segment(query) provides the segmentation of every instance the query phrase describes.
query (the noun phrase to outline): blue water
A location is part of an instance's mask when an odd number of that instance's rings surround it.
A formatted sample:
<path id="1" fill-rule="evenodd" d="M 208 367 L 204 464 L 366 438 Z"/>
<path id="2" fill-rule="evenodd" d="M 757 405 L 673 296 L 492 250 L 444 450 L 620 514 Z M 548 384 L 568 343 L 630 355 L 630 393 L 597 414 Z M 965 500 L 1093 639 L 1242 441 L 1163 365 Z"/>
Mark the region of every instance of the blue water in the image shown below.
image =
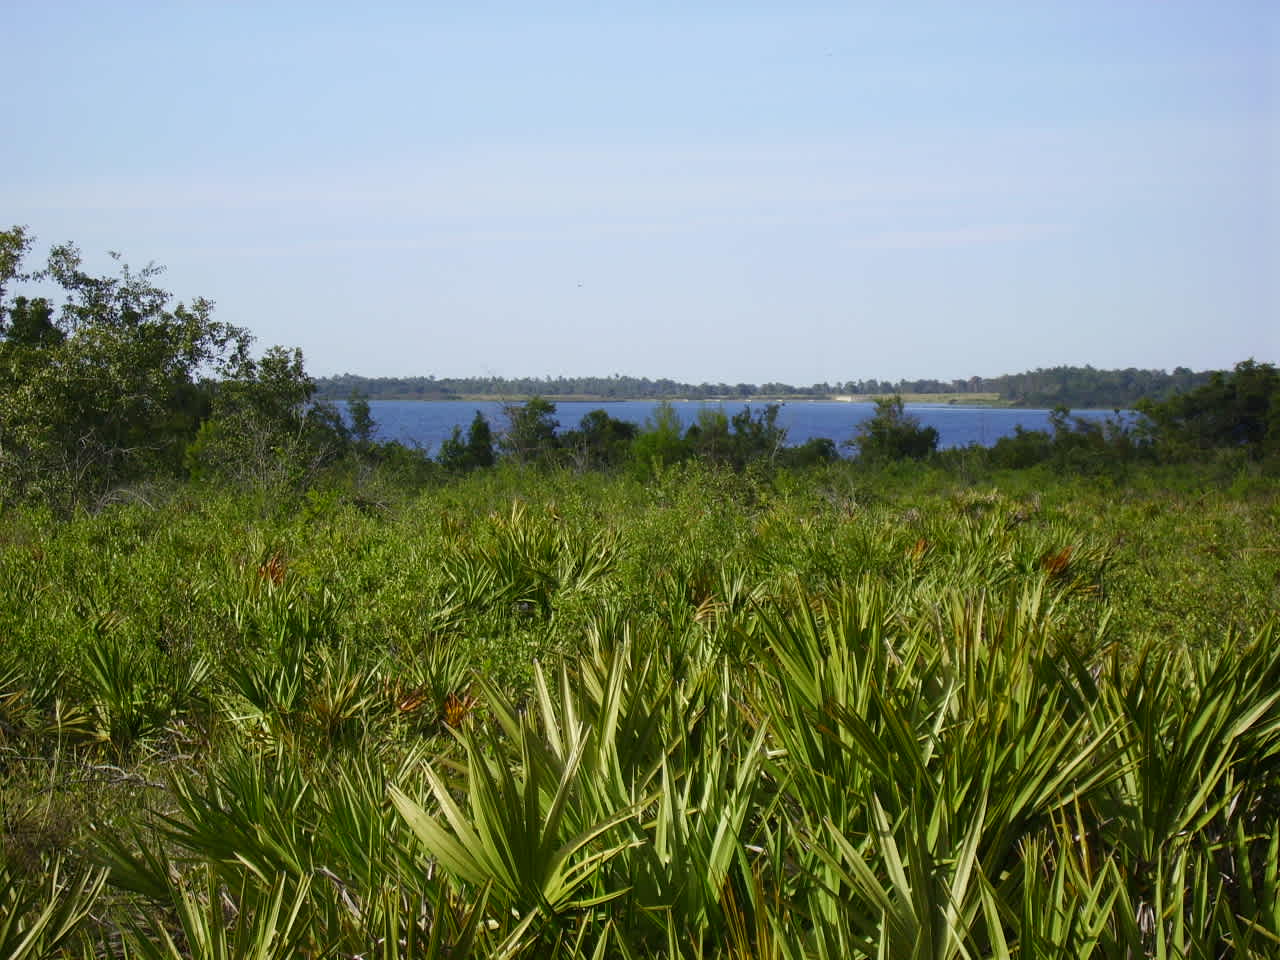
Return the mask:
<path id="1" fill-rule="evenodd" d="M 485 415 L 497 435 L 507 426 L 499 402 L 436 401 L 370 401 L 370 408 L 378 428 L 377 439 L 392 440 L 423 449 L 434 455 L 456 424 L 465 432 L 477 409 Z M 1017 425 L 1027 429 L 1048 429 L 1049 410 L 968 407 L 933 404 L 907 404 L 905 409 L 923 424 L 938 429 L 941 449 L 971 445 L 991 446 L 1001 437 L 1013 434 Z M 828 437 L 839 445 L 852 438 L 859 422 L 874 415 L 874 404 L 831 401 L 795 401 L 782 404 L 777 423 L 787 430 L 787 444 L 799 445 L 814 437 Z M 602 408 L 611 416 L 643 425 L 657 407 L 657 401 L 625 401 L 617 402 L 558 402 L 556 415 L 562 431 L 576 427 L 584 414 Z M 697 420 L 700 409 L 719 406 L 729 417 L 743 409 L 743 402 L 708 403 L 700 401 L 680 401 L 672 404 L 685 426 Z M 1073 415 L 1100 421 L 1110 415 L 1107 411 L 1081 411 Z M 746 404 L 755 412 L 764 408 L 767 403 Z"/>

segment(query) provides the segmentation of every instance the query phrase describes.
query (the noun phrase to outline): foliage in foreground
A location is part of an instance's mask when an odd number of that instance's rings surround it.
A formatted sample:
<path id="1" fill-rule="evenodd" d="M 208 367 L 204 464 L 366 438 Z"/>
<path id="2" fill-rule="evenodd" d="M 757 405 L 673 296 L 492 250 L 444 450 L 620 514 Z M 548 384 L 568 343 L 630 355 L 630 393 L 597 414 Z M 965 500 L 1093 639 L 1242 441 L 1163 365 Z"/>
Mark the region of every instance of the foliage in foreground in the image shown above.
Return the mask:
<path id="1" fill-rule="evenodd" d="M 976 490 L 923 467 L 836 468 L 766 477 L 694 465 L 660 471 L 652 482 L 505 469 L 476 474 L 390 507 L 314 492 L 287 504 L 236 496 L 117 506 L 61 524 L 38 512 L 9 513 L 0 532 L 0 782 L 6 955 L 236 956 L 951 957 L 1273 956 L 1280 938 L 1280 652 L 1275 641 L 1280 501 L 1265 478 L 1228 496 L 1169 471 L 1146 474 L 1143 487 L 1009 475 L 1003 488 Z"/>

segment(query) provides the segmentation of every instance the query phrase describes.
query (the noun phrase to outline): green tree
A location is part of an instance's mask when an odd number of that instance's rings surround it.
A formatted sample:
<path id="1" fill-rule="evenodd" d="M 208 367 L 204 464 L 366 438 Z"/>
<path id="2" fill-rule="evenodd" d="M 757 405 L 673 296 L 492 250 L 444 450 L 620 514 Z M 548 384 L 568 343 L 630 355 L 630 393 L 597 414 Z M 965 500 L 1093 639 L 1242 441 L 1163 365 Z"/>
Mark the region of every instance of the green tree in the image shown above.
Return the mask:
<path id="1" fill-rule="evenodd" d="M 566 433 L 562 439 L 562 446 L 578 469 L 607 469 L 624 464 L 631 455 L 631 448 L 638 431 L 637 424 L 611 417 L 604 409 L 596 409 L 583 416 L 577 428 Z"/>
<path id="2" fill-rule="evenodd" d="M 1274 365 L 1250 359 L 1237 364 L 1231 373 L 1215 372 L 1207 383 L 1190 392 L 1174 396 L 1162 402 L 1143 402 L 1138 409 L 1149 419 L 1157 447 L 1165 458 L 1186 459 L 1216 448 L 1236 448 L 1245 450 L 1251 458 L 1258 459 L 1280 452 L 1280 373 Z"/>
<path id="3" fill-rule="evenodd" d="M 302 351 L 274 346 L 258 360 L 245 356 L 239 358 L 227 377 L 213 387 L 212 409 L 187 453 L 187 465 L 193 476 L 261 486 L 304 486 L 313 480 L 319 470 L 343 456 L 351 448 L 351 435 L 338 410 L 329 404 L 311 402 L 315 384 L 305 372 Z"/>
<path id="4" fill-rule="evenodd" d="M 710 462 L 723 464 L 742 471 L 750 462 L 775 461 L 785 444 L 786 430 L 776 423 L 781 405 L 772 403 L 753 413 L 748 405 L 730 418 L 718 407 L 705 407 L 699 411 L 698 420 L 687 430 L 686 439 L 695 455 Z"/>
<path id="5" fill-rule="evenodd" d="M 801 445 L 785 447 L 780 451 L 779 460 L 787 468 L 805 468 L 834 462 L 840 459 L 835 442 L 827 437 L 813 437 Z"/>
<path id="6" fill-rule="evenodd" d="M 475 468 L 487 468 L 493 466 L 496 461 L 496 456 L 494 448 L 494 439 L 491 427 L 488 421 L 478 409 L 468 429 L 466 450 L 469 464 Z"/>
<path id="7" fill-rule="evenodd" d="M 776 424 L 780 409 L 780 404 L 770 403 L 753 415 L 749 407 L 745 407 L 730 420 L 733 430 L 733 457 L 735 465 L 740 469 L 754 461 L 774 461 L 786 443 L 786 429 Z"/>
<path id="8" fill-rule="evenodd" d="M 19 295 L 6 310 L 7 318 L 0 316 L 0 334 L 11 351 L 26 349 L 38 349 L 55 346 L 65 340 L 65 335 L 54 322 L 52 304 L 45 298 L 30 299 Z"/>
<path id="9" fill-rule="evenodd" d="M 663 400 L 658 403 L 633 443 L 633 461 L 642 473 L 652 472 L 655 468 L 676 463 L 688 458 L 692 453 L 692 443 L 686 437 L 677 412 L 671 402 Z"/>
<path id="10" fill-rule="evenodd" d="M 481 412 L 477 410 L 469 428 L 465 442 L 462 437 L 461 427 L 455 425 L 450 436 L 442 443 L 438 461 L 445 468 L 454 472 L 468 472 L 475 469 L 490 467 L 495 461 L 492 430 L 487 420 Z"/>
<path id="11" fill-rule="evenodd" d="M 155 284 L 162 269 L 152 264 L 135 273 L 122 263 L 118 276 L 97 277 L 85 272 L 79 250 L 69 243 L 53 247 L 44 269 L 24 274 L 22 265 L 33 241 L 23 227 L 0 232 L 0 502 L 35 498 L 65 510 L 98 498 L 116 485 L 158 475 L 175 475 L 181 471 L 184 450 L 209 405 L 200 377 L 226 371 L 245 358 L 250 340 L 246 330 L 212 320 L 213 302 L 203 299 L 171 305 L 172 295 Z M 10 285 L 27 280 L 39 280 L 61 289 L 60 304 L 44 298 L 7 297 Z"/>
<path id="12" fill-rule="evenodd" d="M 558 446 L 555 432 L 560 423 L 554 418 L 556 404 L 539 396 L 533 396 L 523 404 L 509 403 L 504 405 L 503 410 L 509 425 L 499 442 L 503 450 L 509 457 L 521 463 L 546 463 L 554 460 Z"/>
<path id="13" fill-rule="evenodd" d="M 353 388 L 347 401 L 347 412 L 351 422 L 350 431 L 352 440 L 358 452 L 365 456 L 370 455 L 374 448 L 377 429 L 367 395 Z"/>
<path id="14" fill-rule="evenodd" d="M 720 406 L 705 406 L 699 410 L 697 420 L 686 430 L 686 441 L 694 455 L 708 462 L 726 464 L 733 459 L 733 441 L 730 435 L 730 424 L 729 419 Z"/>
<path id="15" fill-rule="evenodd" d="M 996 467 L 1008 469 L 1025 469 L 1049 460 L 1054 451 L 1054 438 L 1049 432 L 1041 430 L 1027 430 L 1019 424 L 1015 426 L 1013 435 L 1000 437 L 987 453 L 990 462 Z"/>
<path id="16" fill-rule="evenodd" d="M 872 460 L 924 459 L 936 450 L 939 438 L 936 428 L 921 426 L 917 418 L 905 413 L 902 395 L 877 399 L 875 415 L 860 423 L 853 439 L 847 444 L 856 448 L 861 459 Z"/>

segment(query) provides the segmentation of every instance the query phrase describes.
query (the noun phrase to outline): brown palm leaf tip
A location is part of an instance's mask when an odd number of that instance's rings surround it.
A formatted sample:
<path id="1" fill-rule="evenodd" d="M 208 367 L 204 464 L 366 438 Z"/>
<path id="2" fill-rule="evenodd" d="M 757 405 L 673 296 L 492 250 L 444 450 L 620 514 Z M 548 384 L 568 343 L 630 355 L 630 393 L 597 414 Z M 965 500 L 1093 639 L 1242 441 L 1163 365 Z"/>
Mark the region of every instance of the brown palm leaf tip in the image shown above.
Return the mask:
<path id="1" fill-rule="evenodd" d="M 393 691 L 396 710 L 401 713 L 417 713 L 428 700 L 429 692 L 426 687 L 418 687 L 408 690 L 398 689 Z"/>
<path id="2" fill-rule="evenodd" d="M 916 560 L 920 559 L 927 551 L 930 545 L 928 540 L 924 538 L 920 538 L 915 543 L 908 551 L 908 555 L 911 559 Z"/>
<path id="3" fill-rule="evenodd" d="M 1064 574 L 1069 566 L 1074 549 L 1074 546 L 1066 546 L 1056 553 L 1051 551 L 1045 553 L 1040 559 L 1039 563 L 1050 577 L 1056 577 Z"/>
<path id="4" fill-rule="evenodd" d="M 285 576 L 286 563 L 279 553 L 273 553 L 269 559 L 258 567 L 258 573 L 261 578 L 269 581 L 274 585 L 278 586 L 282 584 Z"/>
<path id="5" fill-rule="evenodd" d="M 443 719 L 448 726 L 458 729 L 469 714 L 475 703 L 475 698 L 468 690 L 460 697 L 456 694 L 450 693 L 445 700 L 443 708 Z"/>

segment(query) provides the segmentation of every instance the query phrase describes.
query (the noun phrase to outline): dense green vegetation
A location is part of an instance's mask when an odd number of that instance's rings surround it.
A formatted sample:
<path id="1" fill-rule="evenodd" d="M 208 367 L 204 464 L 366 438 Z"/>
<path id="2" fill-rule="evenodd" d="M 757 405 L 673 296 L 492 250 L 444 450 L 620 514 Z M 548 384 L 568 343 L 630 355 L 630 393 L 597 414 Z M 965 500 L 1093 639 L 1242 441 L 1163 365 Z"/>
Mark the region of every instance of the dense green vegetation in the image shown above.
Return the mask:
<path id="1" fill-rule="evenodd" d="M 304 370 L 300 351 L 274 347 L 255 360 L 250 353 L 252 339 L 247 330 L 213 320 L 210 300 L 171 304 L 172 296 L 154 283 L 161 270 L 152 264 L 137 273 L 123 266 L 118 277 L 95 277 L 83 271 L 81 253 L 72 244 L 54 246 L 43 269 L 24 273 L 24 261 L 33 241 L 20 227 L 0 232 L 0 507 L 16 502 L 43 502 L 63 512 L 105 501 L 124 485 L 187 476 L 266 482 L 283 470 L 302 483 L 339 453 L 351 436 L 333 408 L 309 403 L 315 386 Z M 10 285 L 35 280 L 60 291 L 60 303 L 49 296 L 5 296 Z"/>
<path id="2" fill-rule="evenodd" d="M 740 472 L 692 461 L 647 480 L 509 465 L 380 502 L 357 489 L 318 488 L 292 498 L 186 489 L 62 521 L 41 510 L 9 511 L 0 527 L 0 775 L 6 903 L 37 956 L 92 949 L 152 956 L 242 956 L 253 941 L 275 956 L 622 956 L 977 956 L 1272 956 L 1279 935 L 1276 814 L 1280 800 L 1280 655 L 1272 622 L 1280 595 L 1280 495 L 1256 467 L 1144 468 L 1120 488 L 1109 478 L 1064 480 L 1048 468 L 973 476 L 962 466 L 841 463 L 801 473 Z M 236 947 L 197 948 L 223 931 Z"/>
<path id="3" fill-rule="evenodd" d="M 22 230 L 0 236 L 0 957 L 172 957 L 1271 957 L 1280 945 L 1280 572 L 1280 372 L 1246 361 L 1176 398 L 1147 401 L 1141 424 L 1076 422 L 1061 408 L 1048 431 L 1022 431 L 991 448 L 946 451 L 891 398 L 845 442 L 857 456 L 841 461 L 831 440 L 790 448 L 773 409 L 707 412 L 686 429 L 666 405 L 639 429 L 597 411 L 566 427 L 545 397 L 511 405 L 497 428 L 478 415 L 434 459 L 378 439 L 367 403 L 356 397 L 345 419 L 316 401 L 299 352 L 275 347 L 253 358 L 247 331 L 215 323 L 208 302 L 173 306 L 150 269 L 106 279 L 85 275 L 74 247 L 57 247 L 42 275 L 64 299 L 6 297 L 31 243 Z"/>
<path id="4" fill-rule="evenodd" d="M 438 378 L 433 376 L 372 378 L 346 374 L 317 380 L 318 397 L 337 401 L 355 392 L 378 400 L 437 400 L 480 397 L 507 398 L 549 397 L 601 399 L 745 399 L 803 397 L 829 397 L 834 395 L 891 396 L 895 394 L 946 395 L 959 398 L 997 396 L 1005 403 L 1030 407 L 1050 408 L 1061 405 L 1073 408 L 1131 409 L 1142 399 L 1164 400 L 1207 384 L 1213 372 L 1194 372 L 1180 366 L 1171 373 L 1159 370 L 1098 370 L 1091 367 L 1063 366 L 989 378 L 976 377 L 947 381 L 927 379 L 888 381 L 873 378 L 798 386 L 774 382 L 762 384 L 684 383 L 671 380 L 615 375 L 611 377 L 500 378 L 494 377 Z"/>

